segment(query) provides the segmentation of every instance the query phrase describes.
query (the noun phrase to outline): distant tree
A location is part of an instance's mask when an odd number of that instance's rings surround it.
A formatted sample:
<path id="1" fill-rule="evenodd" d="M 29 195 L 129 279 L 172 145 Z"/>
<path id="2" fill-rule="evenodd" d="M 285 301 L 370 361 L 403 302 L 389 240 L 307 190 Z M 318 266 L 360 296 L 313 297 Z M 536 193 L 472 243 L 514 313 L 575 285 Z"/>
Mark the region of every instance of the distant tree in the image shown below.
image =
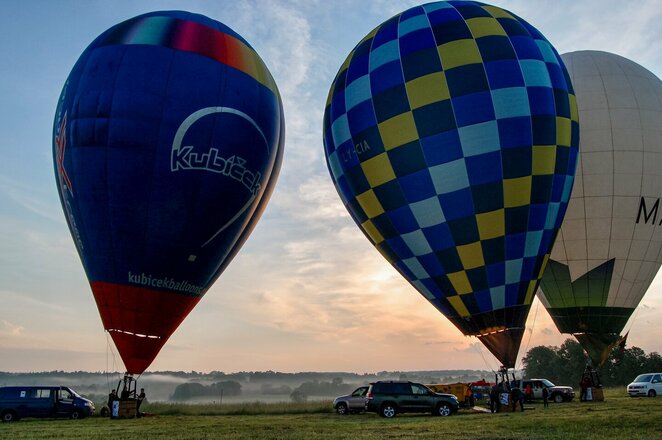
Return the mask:
<path id="1" fill-rule="evenodd" d="M 262 384 L 260 388 L 262 394 L 267 395 L 289 395 L 292 391 L 292 387 L 285 385 L 275 386 L 271 384 Z"/>
<path id="2" fill-rule="evenodd" d="M 172 400 L 188 400 L 193 398 L 206 397 L 216 397 L 222 394 L 225 396 L 236 396 L 241 395 L 241 384 L 235 381 L 222 381 L 206 386 L 200 383 L 192 382 L 178 385 L 175 390 L 172 396 L 171 395 Z"/>
<path id="3" fill-rule="evenodd" d="M 301 391 L 297 389 L 290 394 L 290 398 L 293 402 L 298 403 L 302 403 L 307 401 L 307 395 Z"/>
<path id="4" fill-rule="evenodd" d="M 560 380 L 560 370 L 559 372 L 560 359 L 555 347 L 549 346 L 536 346 L 529 350 L 522 360 L 525 378 L 547 378 L 554 382 Z"/>
<path id="5" fill-rule="evenodd" d="M 588 359 L 580 344 L 572 339 L 567 339 L 560 347 L 550 346 L 537 346 L 528 351 L 523 360 L 524 376 L 528 378 L 546 378 L 555 383 L 576 387 L 587 364 Z M 605 364 L 597 370 L 604 386 L 623 386 L 628 384 L 639 374 L 650 372 L 662 371 L 662 357 L 655 351 L 647 355 L 640 347 L 632 347 L 624 350 L 616 347 L 611 352 Z"/>
<path id="6" fill-rule="evenodd" d="M 344 383 L 342 378 L 335 378 L 330 382 L 314 380 L 305 382 L 295 389 L 301 392 L 307 396 L 315 395 L 316 396 L 335 396 L 351 392 L 355 387 L 355 385 Z"/>
<path id="7" fill-rule="evenodd" d="M 617 348 L 612 351 L 608 360 L 600 371 L 603 382 L 607 385 L 616 386 L 629 384 L 635 376 L 642 373 L 649 372 L 648 368 L 655 362 L 649 362 L 657 356 L 649 358 L 641 348 L 635 346 L 621 351 Z"/>
<path id="8" fill-rule="evenodd" d="M 652 372 L 655 371 L 662 371 L 662 357 L 659 353 L 655 352 L 652 352 L 648 354 L 647 365 L 648 370 Z"/>
<path id="9" fill-rule="evenodd" d="M 199 383 L 192 382 L 188 383 L 181 384 L 176 387 L 172 397 L 173 400 L 186 400 L 204 395 L 205 391 L 205 386 Z"/>
<path id="10" fill-rule="evenodd" d="M 566 339 L 559 348 L 557 352 L 560 360 L 559 368 L 560 372 L 559 382 L 569 385 L 579 384 L 584 370 L 589 360 L 582 347 L 576 340 L 570 339 Z"/>
<path id="11" fill-rule="evenodd" d="M 209 390 L 207 395 L 212 396 L 217 396 L 221 394 L 221 389 L 224 396 L 237 396 L 241 395 L 242 391 L 242 387 L 240 383 L 236 381 L 230 380 L 228 381 L 223 381 L 215 383 L 209 386 Z"/>

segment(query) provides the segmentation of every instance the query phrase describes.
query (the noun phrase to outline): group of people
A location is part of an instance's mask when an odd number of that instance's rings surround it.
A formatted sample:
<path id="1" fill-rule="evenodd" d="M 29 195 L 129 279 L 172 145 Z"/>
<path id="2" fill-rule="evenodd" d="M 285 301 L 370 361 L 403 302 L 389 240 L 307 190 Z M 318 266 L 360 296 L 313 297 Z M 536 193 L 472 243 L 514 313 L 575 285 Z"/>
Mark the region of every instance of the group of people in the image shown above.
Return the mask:
<path id="1" fill-rule="evenodd" d="M 117 395 L 116 389 L 111 389 L 113 390 L 109 393 L 108 402 L 108 407 L 111 418 L 112 416 L 113 402 L 118 401 L 125 400 L 129 400 L 133 398 L 132 393 L 128 388 L 124 388 L 122 391 L 120 396 Z M 146 393 L 143 387 L 140 392 L 135 398 L 136 402 L 136 416 L 141 417 L 145 415 L 140 411 L 140 407 L 143 402 L 146 398 Z M 135 389 L 133 393 L 135 396 Z"/>
<path id="2" fill-rule="evenodd" d="M 490 390 L 490 410 L 492 413 L 499 412 L 502 404 L 507 404 L 507 400 L 503 403 L 500 397 L 504 394 L 509 395 L 512 408 L 512 412 L 515 412 L 518 405 L 522 413 L 524 410 L 524 402 L 530 403 L 533 399 L 533 392 L 531 384 L 527 384 L 523 392 L 518 386 L 508 387 L 505 382 L 501 382 L 501 383 L 493 385 Z M 544 408 L 548 408 L 549 390 L 543 386 L 542 393 Z"/>

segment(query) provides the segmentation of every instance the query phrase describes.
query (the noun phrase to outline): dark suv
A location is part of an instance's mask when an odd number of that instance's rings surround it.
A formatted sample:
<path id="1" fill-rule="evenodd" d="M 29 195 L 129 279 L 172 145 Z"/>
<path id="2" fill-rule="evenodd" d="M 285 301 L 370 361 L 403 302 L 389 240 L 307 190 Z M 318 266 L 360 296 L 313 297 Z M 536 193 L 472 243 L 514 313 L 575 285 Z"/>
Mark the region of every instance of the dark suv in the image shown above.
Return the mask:
<path id="1" fill-rule="evenodd" d="M 377 412 L 381 417 L 392 418 L 398 413 L 413 412 L 429 412 L 434 415 L 449 416 L 458 410 L 459 403 L 456 397 L 451 394 L 436 393 L 422 384 L 405 381 L 381 381 L 371 383 L 367 393 L 366 412 Z"/>

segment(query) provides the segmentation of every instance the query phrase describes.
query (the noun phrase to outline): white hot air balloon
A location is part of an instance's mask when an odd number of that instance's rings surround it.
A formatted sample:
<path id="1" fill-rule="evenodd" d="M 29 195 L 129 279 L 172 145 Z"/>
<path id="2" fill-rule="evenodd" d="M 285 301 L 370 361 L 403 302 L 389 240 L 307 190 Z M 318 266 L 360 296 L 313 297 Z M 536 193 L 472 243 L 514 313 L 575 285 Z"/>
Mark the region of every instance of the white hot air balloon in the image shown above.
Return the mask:
<path id="1" fill-rule="evenodd" d="M 579 51 L 562 55 L 576 93 L 580 125 L 580 153 L 575 182 L 567 212 L 537 294 L 562 333 L 571 333 L 578 339 L 597 367 L 602 364 L 655 276 L 662 262 L 662 129 L 662 81 L 643 67 L 621 56 L 599 51 Z"/>

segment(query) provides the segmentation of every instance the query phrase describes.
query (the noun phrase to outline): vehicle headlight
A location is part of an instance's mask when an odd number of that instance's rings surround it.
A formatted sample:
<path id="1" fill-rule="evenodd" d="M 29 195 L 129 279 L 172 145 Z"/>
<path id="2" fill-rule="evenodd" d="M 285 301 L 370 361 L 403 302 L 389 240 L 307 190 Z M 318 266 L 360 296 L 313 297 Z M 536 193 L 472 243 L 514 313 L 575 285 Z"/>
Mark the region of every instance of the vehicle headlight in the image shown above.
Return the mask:
<path id="1" fill-rule="evenodd" d="M 93 406 L 92 402 L 85 402 L 85 404 L 84 405 L 88 407 L 93 408 Z"/>

